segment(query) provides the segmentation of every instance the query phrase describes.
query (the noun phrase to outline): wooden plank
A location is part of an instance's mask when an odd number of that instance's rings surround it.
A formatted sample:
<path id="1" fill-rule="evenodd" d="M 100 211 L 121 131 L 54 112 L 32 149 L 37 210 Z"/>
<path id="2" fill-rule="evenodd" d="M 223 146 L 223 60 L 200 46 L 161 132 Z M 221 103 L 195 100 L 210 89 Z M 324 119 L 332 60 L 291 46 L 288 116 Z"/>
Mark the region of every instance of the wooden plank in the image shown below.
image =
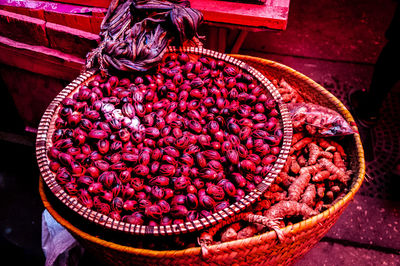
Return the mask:
<path id="1" fill-rule="evenodd" d="M 85 60 L 72 55 L 66 54 L 56 50 L 41 46 L 36 46 L 18 42 L 0 36 L 0 63 L 26 70 L 31 72 L 64 80 L 70 82 L 78 76 L 84 64 Z"/>
<path id="2" fill-rule="evenodd" d="M 265 4 L 256 4 L 215 0 L 190 0 L 192 7 L 199 10 L 203 13 L 205 22 L 230 24 L 245 27 L 255 28 L 259 27 L 263 28 L 279 30 L 286 30 L 290 1 L 291 0 L 266 0 Z M 99 0 L 101 1 L 91 0 L 86 1 L 80 0 L 59 0 L 56 2 L 72 3 L 85 6 L 108 8 L 110 0 Z"/>
<path id="3" fill-rule="evenodd" d="M 235 41 L 233 46 L 231 50 L 232 55 L 233 54 L 237 54 L 238 53 L 240 48 L 247 36 L 248 32 L 243 30 L 241 31 L 240 31 L 239 35 Z"/>
<path id="4" fill-rule="evenodd" d="M 227 37 L 228 31 L 226 28 L 219 28 L 218 31 L 218 51 L 222 53 L 225 53 L 227 41 Z"/>
<path id="5" fill-rule="evenodd" d="M 28 44 L 37 45 L 47 46 L 48 44 L 45 27 L 45 21 L 40 19 L 35 18 L 6 11 L 0 9 L 0 31 L 1 35 L 12 39 L 16 41 L 23 42 Z"/>
<path id="6" fill-rule="evenodd" d="M 60 0 L 52 1 L 54 0 L 49 0 L 50 2 L 69 3 L 69 4 L 84 5 L 94 7 L 99 7 L 108 8 L 109 4 L 110 4 L 111 0 Z"/>
<path id="7" fill-rule="evenodd" d="M 216 27 L 212 27 L 208 28 L 208 35 L 206 39 L 206 43 L 205 44 L 207 48 L 213 50 L 217 50 L 218 48 L 218 28 Z"/>
<path id="8" fill-rule="evenodd" d="M 33 45 L 43 46 L 55 49 L 65 53 L 75 55 L 79 57 L 84 58 L 89 51 L 98 46 L 99 35 L 53 23 L 30 17 L 1 10 L 0 11 L 0 36 L 6 37 L 15 41 Z"/>
<path id="9" fill-rule="evenodd" d="M 87 32 L 56 24 L 48 22 L 46 25 L 46 30 L 50 48 L 55 49 L 68 54 L 75 55 L 81 58 L 85 58 L 87 53 L 98 46 L 99 35 L 98 35 Z"/>
<path id="10" fill-rule="evenodd" d="M 98 34 L 100 30 L 100 24 L 106 12 L 106 8 L 102 8 L 83 6 L 79 6 L 61 3 L 58 3 L 46 1 L 34 1 L 30 0 L 26 1 L 20 1 L 0 0 L 0 9 L 12 12 L 19 14 L 41 19 L 46 21 L 93 33 Z"/>
<path id="11" fill-rule="evenodd" d="M 14 13 L 20 14 L 23 15 L 44 20 L 44 13 L 42 9 L 30 8 L 26 8 L 18 6 L 14 6 L 2 5 L 3 4 L 1 1 L 3 0 L 0 0 L 0 5 L 0 9 Z"/>
<path id="12" fill-rule="evenodd" d="M 85 15 L 81 14 L 70 14 L 55 12 L 48 11 L 44 11 L 44 19 L 49 22 L 66 26 L 98 35 L 100 31 L 100 26 L 104 16 Z"/>
<path id="13" fill-rule="evenodd" d="M 280 30 L 286 29 L 289 9 L 289 1 L 270 1 L 263 5 L 249 4 L 216 0 L 204 0 L 198 1 L 192 0 L 191 3 L 192 7 L 201 11 L 204 16 L 204 20 L 210 22 L 231 24 L 240 26 L 257 27 Z"/>

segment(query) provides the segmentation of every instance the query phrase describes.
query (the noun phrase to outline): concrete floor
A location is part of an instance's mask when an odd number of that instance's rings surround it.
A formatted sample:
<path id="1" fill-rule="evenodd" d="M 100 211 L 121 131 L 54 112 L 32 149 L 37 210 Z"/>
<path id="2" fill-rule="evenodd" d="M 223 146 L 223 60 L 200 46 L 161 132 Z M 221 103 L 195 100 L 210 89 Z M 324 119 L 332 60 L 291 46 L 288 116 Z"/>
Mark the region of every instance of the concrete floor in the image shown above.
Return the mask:
<path id="1" fill-rule="evenodd" d="M 258 56 L 283 63 L 307 75 L 324 86 L 347 105 L 346 92 L 352 88 L 367 88 L 370 81 L 375 61 L 385 42 L 384 33 L 391 19 L 396 4 L 390 0 L 315 1 L 309 0 L 292 0 L 290 10 L 287 30 L 282 32 L 258 32 L 249 34 L 240 53 Z M 354 200 L 326 236 L 295 265 L 307 265 L 400 265 L 400 200 L 398 193 L 400 176 L 393 175 L 390 171 L 400 159 L 399 129 L 400 89 L 395 87 L 390 94 L 382 111 L 382 118 L 377 127 L 373 129 L 360 129 L 366 151 L 368 180 L 366 180 Z M 0 116 L 0 206 L 0 251 L 12 260 L 12 265 L 28 264 L 33 265 L 43 265 L 44 259 L 40 244 L 42 206 L 38 193 L 38 170 L 34 154 L 34 135 L 24 132 L 17 113 L 4 89 L 0 96 L 0 112 L 7 115 Z"/>

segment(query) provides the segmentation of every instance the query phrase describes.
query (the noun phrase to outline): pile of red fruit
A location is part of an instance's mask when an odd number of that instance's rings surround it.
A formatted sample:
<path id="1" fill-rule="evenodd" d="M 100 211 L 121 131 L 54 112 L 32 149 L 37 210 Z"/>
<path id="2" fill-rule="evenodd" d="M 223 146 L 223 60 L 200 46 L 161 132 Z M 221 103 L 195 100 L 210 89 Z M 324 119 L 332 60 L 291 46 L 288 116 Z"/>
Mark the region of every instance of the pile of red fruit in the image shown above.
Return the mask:
<path id="1" fill-rule="evenodd" d="M 98 73 L 69 97 L 63 99 L 55 119 L 55 128 L 52 138 L 52 146 L 48 151 L 49 167 L 55 174 L 55 179 L 71 197 L 75 197 L 84 206 L 115 219 L 130 223 L 154 226 L 176 224 L 193 221 L 224 209 L 243 197 L 260 183 L 271 169 L 279 154 L 283 135 L 277 103 L 259 81 L 235 66 L 220 60 L 204 57 L 194 60 L 184 53 L 168 55 L 153 73 L 121 78 Z"/>

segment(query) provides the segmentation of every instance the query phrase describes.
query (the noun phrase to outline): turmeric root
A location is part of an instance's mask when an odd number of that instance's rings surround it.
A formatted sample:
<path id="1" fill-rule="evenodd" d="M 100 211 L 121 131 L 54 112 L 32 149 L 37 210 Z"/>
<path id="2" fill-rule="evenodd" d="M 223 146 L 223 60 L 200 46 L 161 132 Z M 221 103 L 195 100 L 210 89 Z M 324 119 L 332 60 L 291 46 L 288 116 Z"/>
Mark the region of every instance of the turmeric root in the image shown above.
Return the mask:
<path id="1" fill-rule="evenodd" d="M 311 178 L 311 175 L 309 171 L 304 171 L 300 170 L 300 175 L 294 181 L 290 186 L 288 189 L 288 200 L 297 201 L 300 199 L 301 195 L 308 184 Z"/>
<path id="2" fill-rule="evenodd" d="M 279 240 L 282 242 L 284 238 L 283 234 L 279 227 L 283 226 L 281 223 L 283 218 L 293 216 L 302 216 L 306 219 L 310 217 L 318 214 L 319 213 L 308 206 L 308 205 L 294 201 L 280 201 L 264 212 L 262 216 L 251 215 L 251 222 L 255 222 L 260 223 L 275 231 L 277 235 Z"/>
<path id="3" fill-rule="evenodd" d="M 339 152 L 342 157 L 342 158 L 346 158 L 347 155 L 344 150 L 342 146 L 336 142 L 332 140 L 331 139 L 330 144 L 335 147 L 338 152 Z"/>
<path id="4" fill-rule="evenodd" d="M 286 161 L 281 171 L 281 172 L 288 173 L 290 169 L 292 158 L 291 156 L 288 156 Z"/>
<path id="5" fill-rule="evenodd" d="M 250 225 L 240 230 L 237 234 L 237 239 L 243 239 L 248 238 L 253 236 L 257 233 L 257 229 L 254 225 Z"/>
<path id="6" fill-rule="evenodd" d="M 344 160 L 343 160 L 341 155 L 340 152 L 334 152 L 333 157 L 333 161 L 334 165 L 336 165 L 340 170 L 345 171 L 346 171 L 346 166 Z"/>
<path id="7" fill-rule="evenodd" d="M 325 158 L 321 158 L 318 162 L 320 163 L 320 165 L 331 173 L 331 175 L 335 175 L 339 181 L 345 184 L 350 180 L 350 177 L 348 173 L 343 171 L 340 169 L 330 161 L 329 160 Z"/>
<path id="8" fill-rule="evenodd" d="M 311 165 L 315 164 L 318 158 L 321 157 L 330 159 L 333 158 L 333 154 L 332 153 L 320 150 L 320 149 L 316 143 L 312 142 L 308 144 L 309 151 L 309 155 L 308 164 Z"/>
<path id="9" fill-rule="evenodd" d="M 326 179 L 329 179 L 330 174 L 331 175 L 329 171 L 328 170 L 324 170 L 322 171 L 321 171 L 317 173 L 313 176 L 312 181 L 316 182 L 320 182 Z"/>
<path id="10" fill-rule="evenodd" d="M 305 137 L 304 134 L 305 133 L 299 132 L 297 133 L 295 133 L 292 138 L 292 145 L 296 144 L 298 142 Z"/>
<path id="11" fill-rule="evenodd" d="M 224 242 L 232 241 L 237 239 L 238 235 L 237 231 L 232 227 L 230 225 L 221 235 L 221 241 Z"/>
<path id="12" fill-rule="evenodd" d="M 323 198 L 325 194 L 325 187 L 323 183 L 315 185 L 317 186 L 317 194 L 319 198 Z"/>
<path id="13" fill-rule="evenodd" d="M 297 161 L 301 168 L 302 167 L 303 167 L 307 165 L 307 159 L 302 155 L 301 155 L 297 157 Z"/>
<path id="14" fill-rule="evenodd" d="M 336 150 L 336 147 L 330 144 L 327 140 L 323 138 L 319 138 L 318 141 L 318 145 L 326 151 L 333 152 L 337 151 Z"/>
<path id="15" fill-rule="evenodd" d="M 265 200 L 262 200 L 255 205 L 253 209 L 254 212 L 261 211 L 265 210 L 266 209 L 270 208 L 271 204 L 271 201 L 267 199 L 263 199 Z"/>
<path id="16" fill-rule="evenodd" d="M 295 178 L 291 176 L 286 172 L 285 172 L 282 170 L 279 174 L 277 178 L 281 178 L 280 179 L 279 185 L 280 184 L 285 187 L 289 187 L 295 179 Z"/>
<path id="17" fill-rule="evenodd" d="M 274 192 L 268 191 L 264 194 L 264 198 L 272 203 L 274 203 L 280 201 L 285 200 L 287 196 L 287 192 Z"/>
<path id="18" fill-rule="evenodd" d="M 340 188 L 340 187 L 336 185 L 331 187 L 331 191 L 335 193 L 339 193 L 341 189 Z"/>
<path id="19" fill-rule="evenodd" d="M 301 197 L 301 198 L 300 202 L 303 203 L 307 204 L 308 206 L 313 207 L 315 202 L 316 194 L 316 188 L 314 184 L 309 184 L 305 190 L 305 191 Z"/>
<path id="20" fill-rule="evenodd" d="M 263 216 L 267 219 L 271 221 L 275 221 L 286 217 L 293 216 L 302 216 L 306 219 L 313 216 L 319 214 L 307 205 L 303 203 L 300 203 L 296 201 L 281 201 L 274 205 L 269 209 L 265 211 L 264 210 Z"/>
<path id="21" fill-rule="evenodd" d="M 290 150 L 290 154 L 292 154 L 296 151 L 298 151 L 302 149 L 307 145 L 312 142 L 312 138 L 308 137 L 306 137 L 302 139 L 293 145 Z"/>
<path id="22" fill-rule="evenodd" d="M 293 156 L 288 156 L 291 157 L 291 161 L 290 170 L 292 173 L 297 174 L 299 173 L 301 167 L 300 166 L 297 161 L 295 156 L 291 155 Z"/>

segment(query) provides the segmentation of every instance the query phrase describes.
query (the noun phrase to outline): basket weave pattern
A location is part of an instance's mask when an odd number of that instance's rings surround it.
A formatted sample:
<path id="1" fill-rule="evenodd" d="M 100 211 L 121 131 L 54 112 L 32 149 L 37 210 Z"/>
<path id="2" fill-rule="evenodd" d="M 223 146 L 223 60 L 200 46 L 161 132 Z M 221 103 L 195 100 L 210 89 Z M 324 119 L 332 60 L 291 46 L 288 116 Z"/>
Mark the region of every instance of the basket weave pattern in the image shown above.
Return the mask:
<path id="1" fill-rule="evenodd" d="M 290 115 L 278 91 L 267 78 L 266 78 L 257 70 L 240 60 L 218 52 L 198 47 L 168 47 L 168 53 L 174 53 L 181 51 L 186 53 L 193 57 L 206 56 L 227 62 L 237 67 L 253 76 L 264 86 L 266 90 L 278 104 L 283 128 L 283 138 L 280 152 L 277 159 L 274 163 L 272 168 L 257 187 L 246 195 L 243 198 L 220 211 L 214 213 L 207 217 L 198 219 L 194 221 L 177 224 L 162 226 L 133 225 L 129 223 L 118 221 L 98 212 L 87 208 L 74 199 L 69 196 L 57 182 L 54 175 L 49 168 L 49 161 L 47 157 L 47 149 L 52 146 L 51 139 L 55 126 L 54 122 L 62 101 L 67 97 L 78 90 L 82 84 L 85 84 L 93 78 L 93 72 L 86 72 L 82 74 L 72 82 L 60 93 L 56 97 L 47 109 L 42 118 L 37 135 L 36 151 L 39 167 L 44 180 L 56 197 L 66 205 L 86 219 L 110 229 L 121 231 L 131 234 L 138 235 L 170 235 L 191 232 L 209 227 L 219 223 L 239 213 L 254 203 L 273 182 L 283 166 L 289 153 L 293 130 L 291 124 Z"/>
<path id="2" fill-rule="evenodd" d="M 270 264 L 278 264 L 289 265 L 296 261 L 308 251 L 324 236 L 337 220 L 350 202 L 362 184 L 365 173 L 365 167 L 364 154 L 359 134 L 355 133 L 345 147 L 350 159 L 350 167 L 354 174 L 354 178 L 349 191 L 345 196 L 326 211 L 299 223 L 285 227 L 282 231 L 285 237 L 285 241 L 279 243 L 274 231 L 242 240 L 238 240 L 215 245 L 209 247 L 209 255 L 206 259 L 202 257 L 200 247 L 174 251 L 158 251 L 128 247 L 104 240 L 84 232 L 63 218 L 53 207 L 46 198 L 43 182 L 41 179 L 40 193 L 45 206 L 57 221 L 67 228 L 72 235 L 91 253 L 101 261 L 111 265 L 152 264 L 189 264 L 216 265 L 249 264 L 253 265 Z M 354 121 L 350 113 L 339 100 L 311 79 L 290 68 L 275 62 L 254 57 L 233 55 L 237 58 L 256 68 L 270 80 L 284 78 L 287 82 L 300 90 L 302 94 L 306 96 L 307 100 L 333 109 L 340 113 L 357 131 Z"/>

